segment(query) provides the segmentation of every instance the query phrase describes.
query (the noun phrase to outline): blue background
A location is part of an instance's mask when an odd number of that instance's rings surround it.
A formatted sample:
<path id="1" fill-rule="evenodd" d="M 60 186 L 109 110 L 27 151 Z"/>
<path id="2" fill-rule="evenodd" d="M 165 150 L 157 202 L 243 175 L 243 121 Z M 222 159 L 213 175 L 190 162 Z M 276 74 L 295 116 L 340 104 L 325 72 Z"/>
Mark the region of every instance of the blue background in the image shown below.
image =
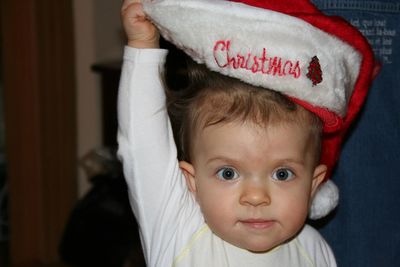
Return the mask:
<path id="1" fill-rule="evenodd" d="M 374 82 L 367 100 L 366 105 L 353 130 L 346 141 L 333 179 L 340 189 L 341 197 L 338 209 L 327 221 L 320 222 L 320 229 L 334 251 L 339 267 L 373 267 L 400 266 L 400 89 L 400 5 L 399 1 L 341 1 L 313 0 L 314 4 L 326 13 L 342 16 L 367 33 L 376 55 L 383 65 L 380 74 Z M 384 28 L 387 35 L 384 39 L 376 33 Z M 372 21 L 385 21 L 385 26 L 375 25 Z"/>

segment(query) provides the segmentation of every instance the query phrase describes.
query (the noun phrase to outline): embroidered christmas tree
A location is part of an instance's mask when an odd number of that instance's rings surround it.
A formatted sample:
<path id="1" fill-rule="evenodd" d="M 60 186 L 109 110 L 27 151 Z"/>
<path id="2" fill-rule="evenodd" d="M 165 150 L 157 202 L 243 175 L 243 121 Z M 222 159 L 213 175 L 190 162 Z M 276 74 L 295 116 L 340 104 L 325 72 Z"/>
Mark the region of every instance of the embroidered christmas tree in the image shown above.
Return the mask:
<path id="1" fill-rule="evenodd" d="M 315 86 L 322 82 L 323 78 L 322 76 L 322 72 L 318 57 L 316 56 L 314 56 L 311 61 L 308 67 L 308 72 L 306 76 L 312 81 L 314 87 Z"/>

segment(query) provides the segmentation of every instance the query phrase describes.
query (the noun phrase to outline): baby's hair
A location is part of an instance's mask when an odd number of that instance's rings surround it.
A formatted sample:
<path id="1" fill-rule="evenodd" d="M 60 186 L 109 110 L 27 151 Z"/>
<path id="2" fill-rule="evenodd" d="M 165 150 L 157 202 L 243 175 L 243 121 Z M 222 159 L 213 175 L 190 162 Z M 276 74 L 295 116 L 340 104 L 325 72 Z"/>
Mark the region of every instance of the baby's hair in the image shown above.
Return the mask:
<path id="1" fill-rule="evenodd" d="M 178 159 L 191 162 L 192 156 L 192 140 L 195 136 L 197 131 L 209 126 L 221 123 L 238 122 L 244 123 L 249 121 L 258 126 L 264 127 L 268 125 L 296 124 L 309 129 L 311 136 L 315 141 L 316 161 L 319 162 L 321 146 L 322 122 L 317 116 L 296 104 L 283 95 L 277 92 L 245 83 L 237 79 L 228 77 L 210 70 L 202 64 L 198 64 L 189 57 L 178 51 L 172 49 L 167 58 L 165 70 L 165 81 L 167 93 L 167 107 L 178 151 Z"/>

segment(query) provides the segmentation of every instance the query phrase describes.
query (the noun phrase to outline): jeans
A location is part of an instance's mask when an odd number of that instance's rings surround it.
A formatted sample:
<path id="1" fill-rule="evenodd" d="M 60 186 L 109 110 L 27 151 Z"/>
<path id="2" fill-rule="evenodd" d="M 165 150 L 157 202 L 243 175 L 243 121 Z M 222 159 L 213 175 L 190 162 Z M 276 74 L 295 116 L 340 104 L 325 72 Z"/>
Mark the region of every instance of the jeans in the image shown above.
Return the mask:
<path id="1" fill-rule="evenodd" d="M 341 197 L 338 209 L 328 222 L 322 225 L 320 230 L 331 246 L 337 258 L 338 266 L 343 267 L 373 267 L 400 266 L 400 87 L 400 1 L 328 0 L 312 0 L 324 13 L 343 16 L 360 30 L 367 38 L 372 46 L 377 59 L 382 64 L 382 68 L 371 89 L 365 106 L 343 146 L 341 156 L 332 179 L 338 185 Z"/>

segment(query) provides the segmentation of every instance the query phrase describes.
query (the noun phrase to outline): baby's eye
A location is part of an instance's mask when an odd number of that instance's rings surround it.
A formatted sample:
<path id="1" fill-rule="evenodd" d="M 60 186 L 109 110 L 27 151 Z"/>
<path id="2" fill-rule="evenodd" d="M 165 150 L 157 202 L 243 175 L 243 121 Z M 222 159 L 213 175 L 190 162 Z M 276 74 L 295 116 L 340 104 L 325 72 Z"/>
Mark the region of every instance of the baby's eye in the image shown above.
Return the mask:
<path id="1" fill-rule="evenodd" d="M 273 179 L 279 181 L 286 181 L 290 180 L 294 178 L 294 173 L 290 170 L 286 168 L 280 168 L 275 171 L 272 176 Z"/>
<path id="2" fill-rule="evenodd" d="M 223 167 L 225 168 L 221 168 L 217 173 L 218 178 L 225 180 L 231 180 L 236 179 L 240 176 L 239 175 L 236 170 L 230 167 Z"/>

